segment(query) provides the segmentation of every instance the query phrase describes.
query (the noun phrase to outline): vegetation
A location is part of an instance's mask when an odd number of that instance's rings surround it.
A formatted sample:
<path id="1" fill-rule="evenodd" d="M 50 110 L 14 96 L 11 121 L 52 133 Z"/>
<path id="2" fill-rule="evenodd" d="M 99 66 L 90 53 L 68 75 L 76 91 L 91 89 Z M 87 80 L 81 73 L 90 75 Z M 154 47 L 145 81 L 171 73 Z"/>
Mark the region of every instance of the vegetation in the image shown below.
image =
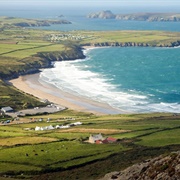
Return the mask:
<path id="1" fill-rule="evenodd" d="M 0 21 L 2 22 L 0 25 L 0 27 L 1 29 L 15 27 L 33 27 L 46 26 L 50 26 L 52 24 L 70 24 L 71 22 L 64 20 L 46 20 L 38 19 L 40 20 L 32 19 L 26 19 L 22 18 L 10 17 L 2 16 L 4 17 L 0 17 Z"/>
<path id="2" fill-rule="evenodd" d="M 30 179 L 39 174 L 38 178 L 43 179 L 43 173 L 51 173 L 47 176 L 51 179 L 69 179 L 67 178 L 76 179 L 74 178 L 84 179 L 85 175 L 84 173 L 77 173 L 89 167 L 90 169 L 91 167 L 90 174 L 88 172 L 86 179 L 91 178 L 96 179 L 111 171 L 123 169 L 133 163 L 143 161 L 141 160 L 153 157 L 158 155 L 176 150 L 180 147 L 180 139 L 178 135 L 180 128 L 180 116 L 171 114 L 145 114 L 123 115 L 97 116 L 89 114 L 65 110 L 65 111 L 50 115 L 38 116 L 30 117 L 36 119 L 42 118 L 43 122 L 19 123 L 22 121 L 24 122 L 29 121 L 29 117 L 20 118 L 20 119 L 17 123 L 1 126 L 0 127 L 0 159 L 1 175 L 8 175 L 11 177 L 18 177 Z M 47 117 L 51 119 L 50 124 L 53 126 L 72 123 L 69 119 L 70 117 L 84 123 L 80 126 L 75 126 L 68 129 L 58 129 L 43 131 L 34 131 L 35 126 L 41 126 L 39 127 L 50 125 L 46 121 Z M 90 144 L 86 142 L 90 134 L 95 134 L 100 132 L 105 137 L 111 136 L 112 137 L 118 138 L 118 142 L 111 144 Z M 97 172 L 97 167 L 99 168 Z"/>
<path id="3" fill-rule="evenodd" d="M 9 106 L 16 110 L 24 109 L 28 108 L 32 108 L 38 106 L 44 106 L 45 104 L 41 102 L 36 98 L 20 91 L 13 87 L 7 84 L 1 80 L 0 81 L 0 107 Z"/>

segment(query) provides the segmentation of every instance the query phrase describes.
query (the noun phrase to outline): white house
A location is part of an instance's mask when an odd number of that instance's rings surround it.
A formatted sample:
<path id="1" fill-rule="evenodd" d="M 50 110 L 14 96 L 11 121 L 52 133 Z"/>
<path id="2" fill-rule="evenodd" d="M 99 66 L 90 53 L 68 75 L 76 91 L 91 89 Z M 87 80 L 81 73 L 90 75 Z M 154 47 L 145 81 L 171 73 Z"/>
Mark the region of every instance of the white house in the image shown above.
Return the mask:
<path id="1" fill-rule="evenodd" d="M 71 128 L 69 127 L 71 126 L 67 125 L 63 126 L 65 125 L 60 126 L 61 129 Z"/>
<path id="2" fill-rule="evenodd" d="M 41 129 L 41 127 L 36 126 L 35 131 L 40 131 Z"/>
<path id="3" fill-rule="evenodd" d="M 101 133 L 94 135 L 90 135 L 89 139 L 89 143 L 94 143 L 99 140 L 103 141 L 105 139 L 102 135 Z"/>

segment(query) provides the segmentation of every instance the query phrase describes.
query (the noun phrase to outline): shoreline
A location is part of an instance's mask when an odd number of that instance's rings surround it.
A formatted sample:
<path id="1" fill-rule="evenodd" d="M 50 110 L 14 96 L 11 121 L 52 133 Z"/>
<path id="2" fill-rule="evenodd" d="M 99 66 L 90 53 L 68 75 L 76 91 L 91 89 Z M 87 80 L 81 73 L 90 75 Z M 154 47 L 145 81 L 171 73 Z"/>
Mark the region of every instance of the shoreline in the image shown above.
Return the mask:
<path id="1" fill-rule="evenodd" d="M 123 114 L 128 113 L 114 108 L 113 108 L 107 104 L 98 102 L 90 99 L 85 98 L 87 97 L 78 96 L 68 93 L 59 89 L 51 84 L 49 84 L 45 82 L 41 82 L 39 81 L 39 77 L 40 73 L 36 73 L 36 74 L 21 76 L 19 78 L 8 81 L 15 87 L 26 93 L 30 94 L 40 99 L 46 99 L 51 102 L 55 104 L 59 105 L 72 110 L 85 112 L 92 113 L 96 115 L 121 114 Z"/>
<path id="2" fill-rule="evenodd" d="M 40 82 L 39 77 L 41 72 L 35 72 L 35 73 L 23 75 L 18 77 L 19 78 L 9 80 L 9 81 L 13 86 L 22 91 L 29 94 L 34 96 L 41 100 L 47 99 L 50 102 L 58 105 L 62 107 L 77 111 L 92 113 L 96 115 L 123 114 L 127 114 L 132 113 L 127 111 L 114 108 L 109 105 L 109 104 L 101 102 L 96 101 L 83 96 L 80 96 L 72 94 L 68 92 L 66 92 L 47 82 L 41 81 Z M 84 55 L 86 56 L 86 51 L 88 51 L 92 49 L 103 48 L 108 48 L 108 46 L 97 47 L 95 46 L 82 46 L 82 50 Z"/>

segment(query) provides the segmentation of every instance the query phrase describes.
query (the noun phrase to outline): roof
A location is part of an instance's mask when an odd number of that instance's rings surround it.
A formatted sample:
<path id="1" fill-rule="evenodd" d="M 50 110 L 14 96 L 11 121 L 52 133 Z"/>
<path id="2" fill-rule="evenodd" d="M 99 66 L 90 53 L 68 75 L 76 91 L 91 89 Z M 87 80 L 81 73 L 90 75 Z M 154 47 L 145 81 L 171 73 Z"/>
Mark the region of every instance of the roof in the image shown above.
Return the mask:
<path id="1" fill-rule="evenodd" d="M 9 106 L 8 107 L 4 107 L 0 109 L 5 112 L 13 111 L 13 109 Z"/>
<path id="2" fill-rule="evenodd" d="M 101 140 L 103 140 L 103 138 L 101 134 L 97 134 L 95 135 L 91 135 L 91 137 L 92 137 L 94 141 Z"/>
<path id="3" fill-rule="evenodd" d="M 108 144 L 109 142 L 107 139 L 107 138 L 101 142 L 104 144 Z"/>
<path id="4" fill-rule="evenodd" d="M 112 137 L 108 137 L 107 140 L 107 141 L 116 142 L 117 140 L 117 139 Z"/>

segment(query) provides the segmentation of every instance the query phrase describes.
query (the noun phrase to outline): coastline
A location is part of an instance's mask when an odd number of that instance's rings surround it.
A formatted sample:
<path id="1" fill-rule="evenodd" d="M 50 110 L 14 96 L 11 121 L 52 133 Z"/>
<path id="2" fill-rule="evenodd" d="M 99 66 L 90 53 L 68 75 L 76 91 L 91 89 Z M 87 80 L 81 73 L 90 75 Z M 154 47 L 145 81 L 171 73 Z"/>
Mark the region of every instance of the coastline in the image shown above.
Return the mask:
<path id="1" fill-rule="evenodd" d="M 38 81 L 40 73 L 36 73 L 36 74 L 21 76 L 19 78 L 15 79 L 9 81 L 12 85 L 18 89 L 22 90 L 24 92 L 32 95 L 40 99 L 46 99 L 51 102 L 56 104 L 73 110 L 91 113 L 98 115 L 117 114 L 123 114 L 128 113 L 114 108 L 113 108 L 107 104 L 98 102 L 87 98 L 73 95 L 63 91 L 52 85 L 44 82 L 40 82 L 39 79 Z"/>

